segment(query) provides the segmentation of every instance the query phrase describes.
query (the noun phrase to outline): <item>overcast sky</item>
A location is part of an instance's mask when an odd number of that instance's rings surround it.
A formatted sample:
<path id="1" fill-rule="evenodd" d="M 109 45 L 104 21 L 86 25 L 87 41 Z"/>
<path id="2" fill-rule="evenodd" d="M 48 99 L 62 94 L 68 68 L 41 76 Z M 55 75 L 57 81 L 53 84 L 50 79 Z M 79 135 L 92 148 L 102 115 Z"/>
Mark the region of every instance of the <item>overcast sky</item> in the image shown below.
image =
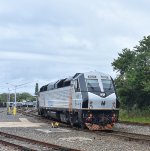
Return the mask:
<path id="1" fill-rule="evenodd" d="M 117 75 L 113 70 L 111 64 L 118 55 L 118 52 L 121 52 L 123 48 L 132 48 L 137 45 L 139 40 L 143 39 L 143 36 L 146 36 L 150 34 L 150 0 L 144 0 L 139 1 L 135 0 L 91 0 L 6 0 L 0 0 L 0 93 L 7 92 L 7 88 L 13 88 L 10 84 L 19 85 L 28 82 L 30 83 L 17 90 L 18 92 L 27 91 L 34 93 L 35 82 L 39 82 L 40 87 L 41 85 L 54 80 L 68 76 L 73 75 L 78 72 L 83 72 L 96 70 L 102 72 L 112 75 L 113 79 Z"/>

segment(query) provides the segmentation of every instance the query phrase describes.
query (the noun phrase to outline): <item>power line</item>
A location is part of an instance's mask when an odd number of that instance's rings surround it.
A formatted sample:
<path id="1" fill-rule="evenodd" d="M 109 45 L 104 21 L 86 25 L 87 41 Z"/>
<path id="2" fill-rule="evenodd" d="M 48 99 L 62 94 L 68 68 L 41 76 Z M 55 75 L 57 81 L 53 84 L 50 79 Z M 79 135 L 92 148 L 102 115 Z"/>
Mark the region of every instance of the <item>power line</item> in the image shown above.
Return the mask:
<path id="1" fill-rule="evenodd" d="M 12 91 L 13 90 L 23 88 L 28 86 L 23 86 L 25 85 L 32 86 L 30 85 L 36 81 L 31 81 L 33 82 L 28 82 L 21 84 L 16 84 L 8 83 L 8 82 L 3 84 L 3 85 L 0 86 L 0 90 L 4 90 L 8 89 L 8 85 L 10 85 L 11 87 L 15 87 L 10 89 Z"/>

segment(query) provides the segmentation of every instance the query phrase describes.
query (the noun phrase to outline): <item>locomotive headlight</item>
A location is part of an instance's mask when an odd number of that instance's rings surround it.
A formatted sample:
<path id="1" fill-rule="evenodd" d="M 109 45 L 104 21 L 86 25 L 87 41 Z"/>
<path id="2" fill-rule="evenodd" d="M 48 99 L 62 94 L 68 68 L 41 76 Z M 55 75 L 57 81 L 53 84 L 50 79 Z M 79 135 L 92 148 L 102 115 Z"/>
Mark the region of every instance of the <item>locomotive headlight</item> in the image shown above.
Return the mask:
<path id="1" fill-rule="evenodd" d="M 101 92 L 100 95 L 101 97 L 105 97 L 105 93 L 103 92 Z"/>

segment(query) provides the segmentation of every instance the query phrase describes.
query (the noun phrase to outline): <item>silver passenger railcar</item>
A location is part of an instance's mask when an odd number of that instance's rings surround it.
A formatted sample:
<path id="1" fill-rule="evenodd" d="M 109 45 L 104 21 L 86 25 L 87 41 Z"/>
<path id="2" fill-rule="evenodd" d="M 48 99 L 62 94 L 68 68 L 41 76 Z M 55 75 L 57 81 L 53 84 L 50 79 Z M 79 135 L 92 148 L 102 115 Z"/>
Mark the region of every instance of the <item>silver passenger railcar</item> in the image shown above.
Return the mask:
<path id="1" fill-rule="evenodd" d="M 112 128 L 113 124 L 118 120 L 119 110 L 119 102 L 116 95 L 113 80 L 109 75 L 95 71 L 93 72 L 81 73 L 77 73 L 72 77 L 67 78 L 56 81 L 57 82 L 50 83 L 40 88 L 38 100 L 38 110 L 39 114 L 46 117 L 50 117 L 64 122 L 69 123 L 72 125 L 78 125 L 82 127 L 87 127 L 92 130 L 108 129 Z"/>

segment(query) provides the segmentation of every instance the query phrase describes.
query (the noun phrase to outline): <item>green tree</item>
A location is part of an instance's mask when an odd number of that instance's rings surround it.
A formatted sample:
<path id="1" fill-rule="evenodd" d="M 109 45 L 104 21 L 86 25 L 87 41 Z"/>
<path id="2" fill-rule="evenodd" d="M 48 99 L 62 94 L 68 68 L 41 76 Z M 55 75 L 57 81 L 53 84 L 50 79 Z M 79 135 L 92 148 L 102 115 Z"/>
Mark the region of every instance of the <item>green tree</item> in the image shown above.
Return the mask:
<path id="1" fill-rule="evenodd" d="M 150 36 L 149 36 L 142 38 L 144 39 L 139 42 L 139 45 L 135 46 L 132 51 L 129 49 L 123 49 L 122 53 L 118 53 L 119 57 L 113 61 L 112 65 L 114 70 L 116 70 L 119 74 L 115 80 L 118 94 L 122 105 L 122 107 L 127 107 L 131 108 L 135 105 L 137 105 L 139 109 L 150 105 L 150 57 Z"/>
<path id="2" fill-rule="evenodd" d="M 122 50 L 122 53 L 117 54 L 120 56 L 116 59 L 114 59 L 114 63 L 113 61 L 112 66 L 115 68 L 113 69 L 118 71 L 116 72 L 119 72 L 122 77 L 128 70 L 129 70 L 130 66 L 131 65 L 133 61 L 135 56 L 135 52 L 134 52 L 129 49 L 126 48 Z"/>
<path id="3" fill-rule="evenodd" d="M 26 92 L 24 92 L 22 93 L 17 95 L 18 97 L 18 101 L 26 100 L 27 101 L 32 99 L 30 98 L 34 97 L 30 94 Z"/>
<path id="4" fill-rule="evenodd" d="M 0 102 L 7 102 L 8 97 L 7 93 L 2 93 L 0 96 Z"/>
<path id="5" fill-rule="evenodd" d="M 25 92 L 21 93 L 18 93 L 16 94 L 17 102 L 23 101 L 24 100 L 29 101 L 27 100 L 31 101 L 35 101 L 37 99 L 29 93 Z M 8 93 L 4 93 L 0 94 L 0 102 L 7 102 L 8 98 Z M 14 93 L 11 93 L 10 96 L 10 102 L 14 102 Z"/>

